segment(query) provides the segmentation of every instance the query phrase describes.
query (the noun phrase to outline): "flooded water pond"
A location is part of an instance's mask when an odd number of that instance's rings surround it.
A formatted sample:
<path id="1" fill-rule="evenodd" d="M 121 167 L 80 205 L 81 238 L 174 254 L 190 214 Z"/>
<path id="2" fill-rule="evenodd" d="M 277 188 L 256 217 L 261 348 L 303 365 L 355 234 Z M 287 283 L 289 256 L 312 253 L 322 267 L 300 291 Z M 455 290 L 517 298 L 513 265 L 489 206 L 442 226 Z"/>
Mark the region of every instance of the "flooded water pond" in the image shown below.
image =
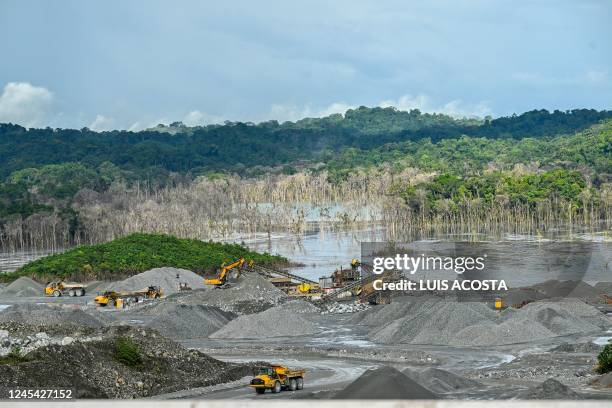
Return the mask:
<path id="1" fill-rule="evenodd" d="M 499 237 L 482 234 L 427 235 L 415 237 L 404 237 L 401 242 L 409 242 L 414 246 L 416 253 L 448 253 L 449 247 L 456 252 L 459 247 L 467 247 L 476 255 L 486 254 L 489 267 L 485 275 L 477 278 L 506 279 L 511 286 L 525 286 L 550 279 L 565 280 L 581 279 L 587 282 L 612 281 L 612 263 L 610 246 L 612 242 L 607 232 L 581 232 L 560 230 L 546 234 L 528 235 L 503 234 Z M 349 267 L 352 258 L 362 259 L 362 243 L 389 241 L 388 234 L 382 225 L 374 223 L 367 228 L 353 229 L 342 229 L 314 224 L 303 234 L 284 233 L 235 235 L 224 241 L 242 243 L 253 250 L 281 255 L 302 266 L 292 268 L 292 272 L 313 280 L 330 275 L 336 268 Z M 0 253 L 0 272 L 11 271 L 28 262 L 54 252 L 54 250 L 41 251 Z"/>

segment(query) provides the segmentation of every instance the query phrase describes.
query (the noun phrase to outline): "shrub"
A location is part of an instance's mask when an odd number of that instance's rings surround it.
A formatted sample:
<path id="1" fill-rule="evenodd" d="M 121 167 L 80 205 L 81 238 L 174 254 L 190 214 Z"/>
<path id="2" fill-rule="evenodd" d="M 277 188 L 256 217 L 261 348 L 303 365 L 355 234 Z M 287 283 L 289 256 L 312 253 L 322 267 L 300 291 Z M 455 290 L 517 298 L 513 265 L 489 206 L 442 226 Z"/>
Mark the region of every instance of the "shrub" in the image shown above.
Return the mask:
<path id="1" fill-rule="evenodd" d="M 116 360 L 130 367 L 139 367 L 142 363 L 142 358 L 139 351 L 138 347 L 131 339 L 127 338 L 120 338 L 116 341 L 115 348 L 115 356 Z"/>
<path id="2" fill-rule="evenodd" d="M 22 355 L 21 349 L 19 347 L 15 347 L 11 349 L 11 350 L 6 356 L 2 357 L 0 357 L 0 364 L 17 364 L 28 361 L 26 357 Z"/>
<path id="3" fill-rule="evenodd" d="M 598 357 L 598 361 L 597 372 L 601 374 L 605 374 L 612 371 L 612 344 L 607 344 L 604 348 Z"/>

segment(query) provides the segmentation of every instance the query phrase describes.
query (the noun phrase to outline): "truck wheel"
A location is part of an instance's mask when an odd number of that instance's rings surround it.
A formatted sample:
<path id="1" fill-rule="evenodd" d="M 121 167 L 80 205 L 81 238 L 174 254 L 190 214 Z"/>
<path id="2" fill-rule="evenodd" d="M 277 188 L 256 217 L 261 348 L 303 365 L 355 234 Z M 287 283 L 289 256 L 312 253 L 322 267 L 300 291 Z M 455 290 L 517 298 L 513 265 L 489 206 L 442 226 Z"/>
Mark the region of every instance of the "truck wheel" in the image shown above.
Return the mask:
<path id="1" fill-rule="evenodd" d="M 297 385 L 297 389 L 300 390 L 302 390 L 304 386 L 303 383 L 303 378 L 299 377 L 298 377 L 296 381 Z"/>
<path id="2" fill-rule="evenodd" d="M 264 394 L 265 392 L 265 388 L 255 388 L 256 393 L 259 394 Z"/>
<path id="3" fill-rule="evenodd" d="M 292 378 L 291 378 L 289 382 L 289 390 L 291 391 L 295 391 L 297 388 L 297 383 L 296 379 Z"/>
<path id="4" fill-rule="evenodd" d="M 59 297 L 61 296 L 61 292 L 59 290 L 55 290 L 54 292 L 53 290 L 53 296 L 55 297 Z"/>
<path id="5" fill-rule="evenodd" d="M 78 290 L 77 295 L 81 297 L 85 295 L 85 289 L 82 289 L 82 288 Z"/>
<path id="6" fill-rule="evenodd" d="M 76 293 L 75 294 L 75 290 L 71 289 L 68 293 L 70 297 L 74 297 Z"/>
<path id="7" fill-rule="evenodd" d="M 280 393 L 282 389 L 281 384 L 279 381 L 276 381 L 273 388 L 272 389 L 272 393 Z"/>

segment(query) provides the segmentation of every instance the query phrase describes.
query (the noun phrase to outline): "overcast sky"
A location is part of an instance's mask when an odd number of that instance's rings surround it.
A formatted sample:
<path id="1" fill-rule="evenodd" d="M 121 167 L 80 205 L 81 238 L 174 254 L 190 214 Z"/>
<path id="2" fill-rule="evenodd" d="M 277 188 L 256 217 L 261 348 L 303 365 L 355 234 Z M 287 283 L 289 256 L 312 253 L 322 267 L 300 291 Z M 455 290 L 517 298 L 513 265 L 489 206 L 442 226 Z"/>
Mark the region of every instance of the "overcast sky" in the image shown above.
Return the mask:
<path id="1" fill-rule="evenodd" d="M 126 1 L 54 1 L 0 0 L 0 121 L 36 126 L 140 129 L 161 122 L 182 121 L 190 125 L 233 120 L 290 120 L 339 112 L 355 106 L 393 106 L 443 112 L 459 116 L 505 115 L 533 109 L 612 108 L 612 0 L 526 1 L 356 1 Z"/>

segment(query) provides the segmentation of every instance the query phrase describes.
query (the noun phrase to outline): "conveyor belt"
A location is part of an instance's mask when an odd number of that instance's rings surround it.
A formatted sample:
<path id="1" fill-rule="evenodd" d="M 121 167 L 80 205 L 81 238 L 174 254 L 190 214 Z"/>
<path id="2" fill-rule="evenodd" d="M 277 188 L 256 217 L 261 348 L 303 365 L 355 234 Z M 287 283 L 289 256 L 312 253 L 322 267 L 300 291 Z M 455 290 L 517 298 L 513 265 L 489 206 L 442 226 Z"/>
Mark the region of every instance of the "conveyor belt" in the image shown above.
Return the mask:
<path id="1" fill-rule="evenodd" d="M 332 300 L 336 298 L 341 294 L 350 291 L 354 288 L 368 283 L 374 280 L 378 275 L 373 274 L 365 277 L 357 281 L 355 281 L 343 287 L 337 289 L 321 296 L 323 300 Z"/>
<path id="2" fill-rule="evenodd" d="M 277 275 L 289 278 L 296 281 L 304 283 L 313 284 L 317 285 L 319 283 L 303 277 L 287 272 L 278 270 L 263 266 L 259 265 L 253 265 L 251 269 L 263 275 L 269 276 L 274 274 Z"/>

